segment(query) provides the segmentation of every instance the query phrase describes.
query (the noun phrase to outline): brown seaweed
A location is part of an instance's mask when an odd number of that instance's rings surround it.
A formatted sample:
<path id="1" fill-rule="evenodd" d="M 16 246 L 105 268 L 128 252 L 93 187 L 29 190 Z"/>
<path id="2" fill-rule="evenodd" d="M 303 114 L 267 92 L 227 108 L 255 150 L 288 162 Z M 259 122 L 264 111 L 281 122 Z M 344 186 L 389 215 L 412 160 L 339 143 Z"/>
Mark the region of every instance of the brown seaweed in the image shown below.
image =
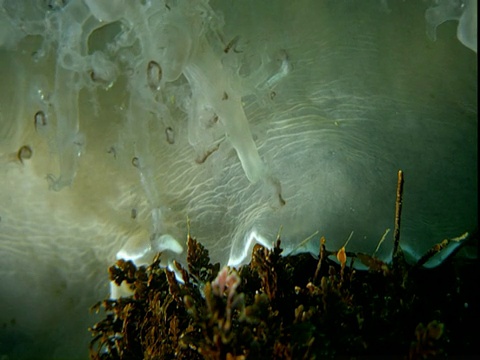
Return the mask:
<path id="1" fill-rule="evenodd" d="M 110 279 L 118 285 L 125 284 L 133 291 L 132 297 L 100 301 L 93 310 L 105 312 L 105 318 L 90 328 L 93 337 L 90 348 L 91 359 L 296 359 L 351 358 L 379 356 L 406 359 L 428 359 L 475 354 L 478 335 L 478 262 L 450 258 L 435 269 L 423 269 L 420 265 L 444 247 L 443 242 L 427 253 L 418 264 L 409 265 L 397 247 L 392 263 L 385 263 L 374 256 L 346 251 L 347 244 L 335 251 L 328 250 L 328 239 L 322 238 L 317 258 L 308 253 L 283 257 L 280 236 L 270 250 L 258 244 L 253 247 L 251 263 L 237 269 L 211 264 L 208 251 L 188 233 L 186 266 L 175 262 L 175 272 L 160 267 L 160 253 L 148 267 L 137 267 L 131 262 L 120 260 L 109 269 Z M 399 243 L 400 210 L 396 211 L 394 242 Z M 354 261 L 361 261 L 370 270 L 361 272 L 353 267 Z M 397 210 L 401 204 L 402 186 L 397 191 Z"/>

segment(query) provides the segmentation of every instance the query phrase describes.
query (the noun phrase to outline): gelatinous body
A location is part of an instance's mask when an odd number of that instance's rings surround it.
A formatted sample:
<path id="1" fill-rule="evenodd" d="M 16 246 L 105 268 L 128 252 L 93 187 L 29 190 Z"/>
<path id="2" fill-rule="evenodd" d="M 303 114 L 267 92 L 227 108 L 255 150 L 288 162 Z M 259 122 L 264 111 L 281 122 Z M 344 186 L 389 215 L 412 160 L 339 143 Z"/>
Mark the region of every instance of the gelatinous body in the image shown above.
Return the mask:
<path id="1" fill-rule="evenodd" d="M 434 41 L 437 37 L 437 27 L 448 20 L 458 20 L 457 35 L 460 42 L 467 47 L 476 52 L 477 52 L 477 41 L 478 36 L 477 23 L 477 8 L 478 4 L 477 0 L 436 0 L 433 6 L 428 9 L 425 15 L 427 22 L 427 33 Z"/>
<path id="2" fill-rule="evenodd" d="M 16 162 L 0 161 L 0 273 L 2 280 L 0 299 L 0 337 L 12 336 L 11 347 L 0 351 L 11 358 L 21 358 L 23 348 L 50 358 L 71 358 L 87 351 L 89 318 L 86 309 L 109 292 L 106 268 L 119 256 L 141 262 L 150 260 L 157 251 L 164 251 L 163 261 L 183 260 L 188 220 L 191 234 L 207 247 L 213 260 L 237 265 L 247 261 L 255 241 L 270 246 L 280 229 L 285 254 L 296 251 L 318 252 L 320 237 L 325 236 L 327 249 L 364 252 L 388 260 L 391 254 L 395 207 L 396 175 L 401 168 L 405 175 L 401 236 L 401 246 L 411 259 L 417 259 L 434 244 L 470 231 L 477 225 L 477 55 L 456 39 L 456 26 L 441 30 L 451 34 L 432 43 L 425 31 L 425 12 L 440 6 L 440 2 L 370 1 L 277 1 L 264 4 L 257 1 L 226 2 L 222 1 L 128 1 L 70 0 L 51 7 L 43 1 L 4 0 L 0 18 L 0 38 L 0 154 L 14 155 Z M 27 143 L 35 155 L 20 165 L 17 152 Z"/>

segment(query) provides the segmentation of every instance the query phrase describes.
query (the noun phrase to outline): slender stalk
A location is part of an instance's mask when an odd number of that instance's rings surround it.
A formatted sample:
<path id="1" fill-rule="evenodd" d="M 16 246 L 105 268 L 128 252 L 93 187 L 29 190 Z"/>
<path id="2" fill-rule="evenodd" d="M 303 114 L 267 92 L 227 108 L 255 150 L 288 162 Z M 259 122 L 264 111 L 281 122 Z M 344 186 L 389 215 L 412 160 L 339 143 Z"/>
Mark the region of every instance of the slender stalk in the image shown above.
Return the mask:
<path id="1" fill-rule="evenodd" d="M 401 218 L 402 204 L 403 190 L 404 180 L 403 171 L 399 169 L 397 177 L 397 188 L 396 195 L 395 212 L 394 235 L 393 259 L 394 263 L 397 257 L 401 256 L 401 248 L 399 247 L 400 235 L 400 228 Z"/>

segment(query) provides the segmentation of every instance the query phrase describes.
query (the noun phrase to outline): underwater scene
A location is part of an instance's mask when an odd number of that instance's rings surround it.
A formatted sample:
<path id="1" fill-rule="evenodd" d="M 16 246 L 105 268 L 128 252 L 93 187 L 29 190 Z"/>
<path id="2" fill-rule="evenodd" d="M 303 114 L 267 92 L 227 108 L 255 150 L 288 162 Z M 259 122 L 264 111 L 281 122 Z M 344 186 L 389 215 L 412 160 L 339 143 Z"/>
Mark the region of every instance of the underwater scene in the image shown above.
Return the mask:
<path id="1" fill-rule="evenodd" d="M 293 1 L 207 0 L 0 0 L 0 329 L 0 359 L 134 359 L 149 358 L 222 359 L 296 359 L 383 356 L 413 358 L 473 356 L 478 320 L 478 164 L 478 111 L 477 0 L 299 0 Z"/>

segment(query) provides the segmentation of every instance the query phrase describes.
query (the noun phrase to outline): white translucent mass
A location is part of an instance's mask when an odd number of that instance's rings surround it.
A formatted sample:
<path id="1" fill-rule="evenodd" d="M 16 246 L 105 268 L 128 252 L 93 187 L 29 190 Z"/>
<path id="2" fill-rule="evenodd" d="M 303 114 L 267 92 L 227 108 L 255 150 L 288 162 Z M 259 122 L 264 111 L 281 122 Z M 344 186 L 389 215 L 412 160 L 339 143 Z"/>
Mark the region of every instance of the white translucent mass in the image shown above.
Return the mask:
<path id="1" fill-rule="evenodd" d="M 460 42 L 467 47 L 476 52 L 477 52 L 478 33 L 477 26 L 477 0 L 435 0 L 433 6 L 426 11 L 427 29 L 428 35 L 434 40 L 436 39 L 437 35 L 436 36 L 437 27 L 446 21 L 451 20 L 458 20 L 457 35 Z"/>
<path id="2" fill-rule="evenodd" d="M 188 221 L 191 234 L 207 247 L 213 261 L 237 265 L 247 262 L 255 242 L 271 245 L 280 231 L 284 253 L 303 251 L 318 252 L 320 236 L 325 236 L 327 248 L 337 250 L 352 234 L 346 251 L 373 253 L 386 230 L 393 227 L 397 170 L 402 169 L 406 176 L 400 244 L 412 262 L 445 238 L 455 238 L 477 227 L 477 65 L 476 48 L 476 1 L 329 1 L 307 0 L 288 1 L 160 0 L 0 0 L 0 277 L 0 339 L 0 358 L 87 358 L 89 335 L 86 329 L 96 321 L 87 308 L 109 294 L 107 267 L 119 257 L 146 264 L 160 250 L 165 264 L 184 260 Z M 391 231 L 375 255 L 390 260 L 392 247 Z M 25 145 L 32 149 L 32 158 L 22 162 L 10 157 Z M 112 296 L 122 296 L 126 289 L 113 289 Z"/>

